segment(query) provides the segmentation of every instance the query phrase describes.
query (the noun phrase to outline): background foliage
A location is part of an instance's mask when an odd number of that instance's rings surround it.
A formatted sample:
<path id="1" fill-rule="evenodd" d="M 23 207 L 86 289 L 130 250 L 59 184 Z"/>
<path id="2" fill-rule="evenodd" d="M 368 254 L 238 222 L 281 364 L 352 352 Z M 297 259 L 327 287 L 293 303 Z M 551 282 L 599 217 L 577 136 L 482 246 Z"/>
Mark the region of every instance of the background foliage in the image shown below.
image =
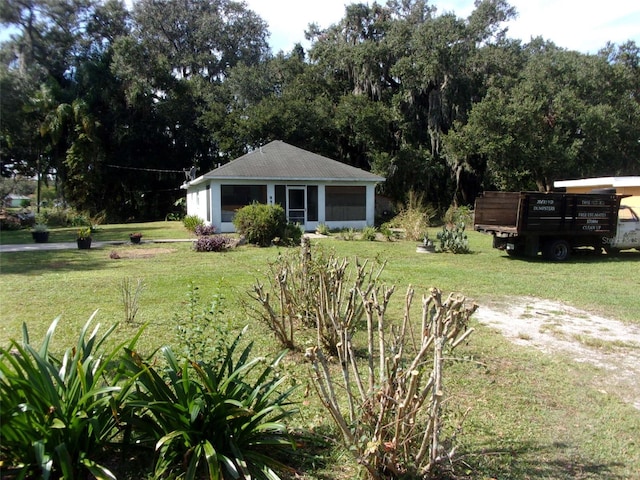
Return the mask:
<path id="1" fill-rule="evenodd" d="M 15 33 L 0 45 L 0 97 L 3 121 L 0 127 L 1 175 L 40 175 L 44 183 L 55 185 L 59 199 L 93 215 L 104 209 L 108 221 L 164 218 L 183 194 L 178 187 L 192 165 L 201 174 L 269 141 L 278 139 L 387 177 L 380 191 L 403 203 L 408 191 L 424 192 L 424 200 L 444 212 L 450 205 L 471 205 L 480 189 L 549 189 L 556 179 L 603 175 L 635 175 L 640 174 L 640 50 L 634 42 L 606 45 L 594 56 L 565 50 L 540 37 L 525 43 L 505 37 L 504 23 L 517 13 L 505 0 L 480 0 L 468 18 L 439 12 L 425 0 L 347 5 L 342 20 L 326 28 L 309 26 L 310 50 L 297 45 L 289 52 L 270 52 L 266 23 L 245 5 L 228 0 L 158 4 L 149 0 L 138 0 L 129 10 L 124 2 L 93 0 L 62 2 L 10 0 L 0 8 L 0 24 Z"/>

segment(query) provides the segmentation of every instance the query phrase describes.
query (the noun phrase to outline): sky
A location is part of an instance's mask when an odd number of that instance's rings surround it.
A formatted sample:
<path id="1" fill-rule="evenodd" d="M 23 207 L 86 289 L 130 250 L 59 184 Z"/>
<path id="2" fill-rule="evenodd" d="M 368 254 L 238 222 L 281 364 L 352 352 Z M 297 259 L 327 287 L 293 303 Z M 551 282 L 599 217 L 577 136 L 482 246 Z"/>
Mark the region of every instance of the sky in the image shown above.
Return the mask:
<path id="1" fill-rule="evenodd" d="M 517 9 L 518 17 L 507 23 L 509 37 L 520 39 L 526 43 L 533 37 L 540 36 L 553 42 L 560 47 L 585 53 L 596 53 L 609 41 L 620 44 L 633 39 L 640 47 L 640 0 L 506 0 Z M 358 1 L 371 4 L 374 0 L 245 0 L 249 8 L 255 12 L 268 23 L 271 35 L 269 43 L 274 54 L 282 50 L 287 54 L 298 41 L 307 49 L 310 45 L 303 37 L 309 23 L 317 23 L 320 28 L 326 28 L 340 21 L 344 14 L 346 5 Z M 458 17 L 467 18 L 474 8 L 474 0 L 429 0 L 429 4 L 437 8 L 437 13 L 454 12 Z M 10 32 L 0 27 L 0 41 L 6 40 Z M 385 4 L 387 0 L 378 0 L 378 3 Z M 126 0 L 128 4 L 136 0 Z"/>
<path id="2" fill-rule="evenodd" d="M 553 42 L 560 47 L 585 53 L 595 53 L 609 41 L 619 44 L 632 39 L 640 46 L 640 0 L 510 0 L 509 4 L 516 8 L 519 17 L 507 24 L 509 37 L 520 39 L 526 43 L 533 37 L 540 36 Z M 345 5 L 357 2 L 350 0 L 245 0 L 248 6 L 268 23 L 271 34 L 269 43 L 274 53 L 280 51 L 289 52 L 298 41 L 306 48 L 310 44 L 304 40 L 304 32 L 309 23 L 315 22 L 322 29 L 338 22 L 344 15 Z M 429 4 L 438 8 L 437 13 L 454 12 L 458 17 L 467 18 L 474 8 L 474 0 L 431 0 Z M 359 0 L 370 5 L 373 1 Z M 386 0 L 378 0 L 378 3 L 385 4 Z"/>

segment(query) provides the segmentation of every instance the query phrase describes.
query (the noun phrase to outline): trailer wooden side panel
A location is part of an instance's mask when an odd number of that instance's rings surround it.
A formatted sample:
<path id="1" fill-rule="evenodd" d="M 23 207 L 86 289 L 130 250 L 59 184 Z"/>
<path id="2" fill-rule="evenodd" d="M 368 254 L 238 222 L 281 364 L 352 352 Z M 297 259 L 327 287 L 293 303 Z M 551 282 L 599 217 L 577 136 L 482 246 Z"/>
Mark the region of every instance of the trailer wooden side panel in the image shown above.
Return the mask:
<path id="1" fill-rule="evenodd" d="M 476 230 L 483 231 L 495 231 L 497 226 L 500 231 L 511 231 L 515 232 L 517 230 L 520 207 L 521 194 L 517 192 L 484 192 L 483 196 L 477 198 L 475 204 L 474 210 L 475 216 L 474 222 Z"/>
<path id="2" fill-rule="evenodd" d="M 618 211 L 621 197 L 614 194 L 579 194 L 524 192 L 486 192 L 476 200 L 474 226 L 476 230 L 501 235 L 571 235 L 575 236 L 592 235 L 614 235 L 616 231 Z"/>

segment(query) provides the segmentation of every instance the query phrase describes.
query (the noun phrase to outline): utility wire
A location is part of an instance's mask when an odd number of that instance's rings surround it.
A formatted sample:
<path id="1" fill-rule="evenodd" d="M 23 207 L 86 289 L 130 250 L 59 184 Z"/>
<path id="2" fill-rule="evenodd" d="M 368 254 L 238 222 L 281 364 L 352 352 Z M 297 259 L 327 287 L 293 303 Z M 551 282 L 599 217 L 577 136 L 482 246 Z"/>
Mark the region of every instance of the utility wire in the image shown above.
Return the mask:
<path id="1" fill-rule="evenodd" d="M 141 168 L 137 167 L 133 167 L 123 166 L 110 164 L 106 164 L 103 166 L 107 167 L 119 169 L 123 169 L 141 171 L 153 172 L 170 173 L 179 173 L 184 174 L 186 170 L 179 170 L 159 169 Z"/>

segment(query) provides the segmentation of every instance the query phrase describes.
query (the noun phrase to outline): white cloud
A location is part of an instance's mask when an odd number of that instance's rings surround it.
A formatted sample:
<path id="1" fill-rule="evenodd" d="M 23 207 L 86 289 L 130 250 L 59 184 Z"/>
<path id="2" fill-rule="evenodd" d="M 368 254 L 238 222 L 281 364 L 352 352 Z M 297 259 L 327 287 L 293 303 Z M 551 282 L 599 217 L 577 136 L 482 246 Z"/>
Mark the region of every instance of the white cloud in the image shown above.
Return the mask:
<path id="1" fill-rule="evenodd" d="M 541 36 L 561 47 L 594 54 L 609 41 L 619 44 L 631 39 L 640 45 L 640 2 L 636 0 L 610 0 L 606 3 L 589 0 L 510 0 L 510 4 L 518 10 L 518 19 L 508 23 L 510 37 L 528 42 L 532 37 Z M 304 41 L 304 33 L 309 23 L 316 22 L 322 29 L 334 24 L 344 16 L 345 5 L 355 2 L 347 0 L 246 0 L 249 7 L 257 13 L 268 23 L 271 34 L 270 43 L 274 52 L 281 50 L 289 52 L 297 41 L 308 47 L 308 43 Z M 436 0 L 429 3 L 436 7 L 439 13 L 454 11 L 459 17 L 467 17 L 474 9 L 474 0 Z"/>

